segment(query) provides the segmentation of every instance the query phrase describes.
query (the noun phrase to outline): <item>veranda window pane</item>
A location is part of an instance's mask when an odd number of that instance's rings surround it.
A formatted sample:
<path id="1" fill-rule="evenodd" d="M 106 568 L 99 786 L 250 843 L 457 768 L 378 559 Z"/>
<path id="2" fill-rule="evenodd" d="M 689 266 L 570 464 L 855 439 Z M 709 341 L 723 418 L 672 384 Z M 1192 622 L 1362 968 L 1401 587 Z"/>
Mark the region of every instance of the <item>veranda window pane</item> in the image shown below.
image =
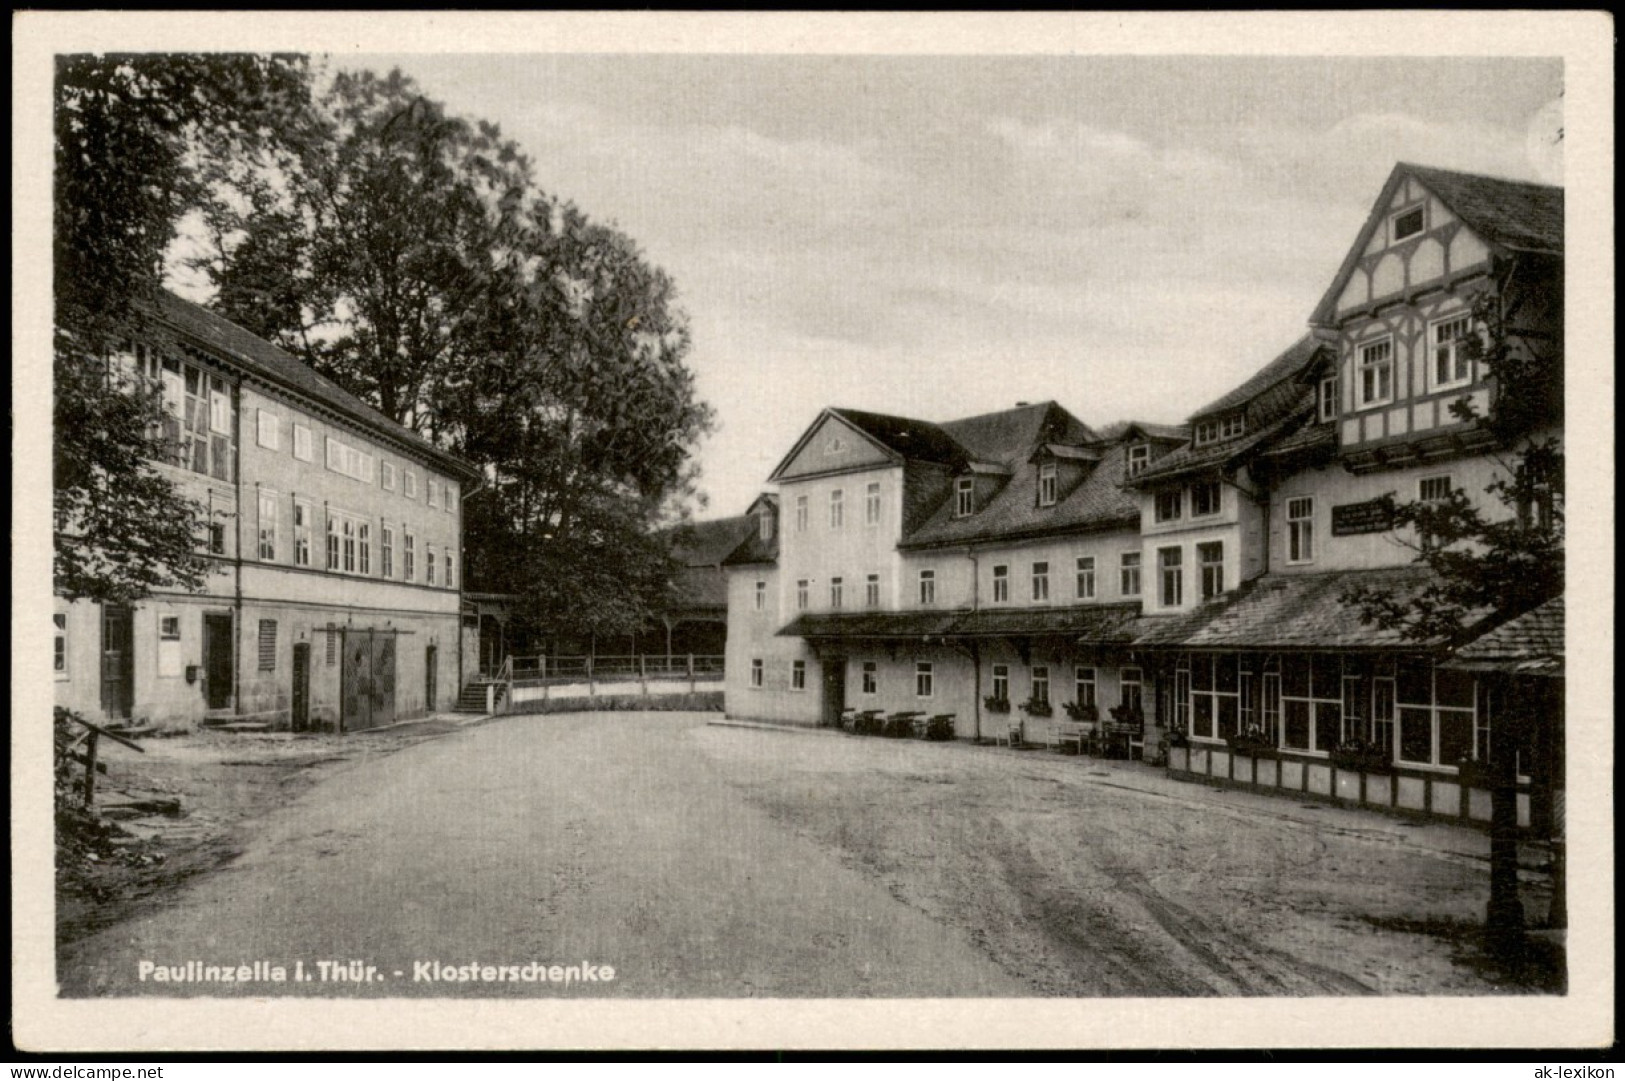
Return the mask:
<path id="1" fill-rule="evenodd" d="M 1192 678 L 1194 690 L 1202 691 L 1209 691 L 1213 689 L 1213 658 L 1209 655 L 1199 654 L 1192 657 Z"/>
<path id="2" fill-rule="evenodd" d="M 1238 689 L 1237 676 L 1237 658 L 1235 654 L 1221 654 L 1215 658 L 1215 677 L 1217 691 L 1235 693 Z"/>
<path id="3" fill-rule="evenodd" d="M 1412 708 L 1401 708 L 1399 713 L 1400 733 L 1400 757 L 1407 762 L 1431 763 L 1432 746 L 1431 710 Z"/>
<path id="4" fill-rule="evenodd" d="M 1474 677 L 1469 673 L 1440 668 L 1435 673 L 1435 694 L 1438 705 L 1471 709 L 1474 704 Z"/>
<path id="5" fill-rule="evenodd" d="M 1341 657 L 1329 654 L 1314 654 L 1312 658 L 1312 694 L 1314 698 L 1341 699 Z"/>
<path id="6" fill-rule="evenodd" d="M 1341 707 L 1339 703 L 1331 702 L 1318 702 L 1316 708 L 1315 726 L 1316 730 L 1316 750 L 1327 751 L 1337 744 L 1341 736 Z"/>
<path id="7" fill-rule="evenodd" d="M 1238 699 L 1222 695 L 1218 700 L 1218 711 L 1219 737 L 1223 738 L 1234 734 L 1237 730 Z"/>
<path id="8" fill-rule="evenodd" d="M 1307 750 L 1309 746 L 1309 708 L 1307 702 L 1288 700 L 1283 703 L 1285 732 L 1284 737 L 1284 745 L 1290 748 Z"/>
<path id="9" fill-rule="evenodd" d="M 1416 704 L 1431 704 L 1432 699 L 1431 682 L 1431 666 L 1425 662 L 1402 662 L 1398 667 L 1398 699 L 1401 703 Z"/>
<path id="10" fill-rule="evenodd" d="M 1300 655 L 1287 655 L 1282 662 L 1282 693 L 1290 697 L 1309 697 L 1309 665 L 1307 657 Z"/>
<path id="11" fill-rule="evenodd" d="M 1473 715 L 1471 711 L 1449 710 L 1439 710 L 1439 723 L 1440 765 L 1455 765 L 1461 761 L 1472 757 L 1473 745 Z"/>
<path id="12" fill-rule="evenodd" d="M 1194 716 L 1192 728 L 1193 734 L 1204 737 L 1213 737 L 1213 708 L 1211 695 L 1198 695 L 1193 700 L 1193 708 Z"/>

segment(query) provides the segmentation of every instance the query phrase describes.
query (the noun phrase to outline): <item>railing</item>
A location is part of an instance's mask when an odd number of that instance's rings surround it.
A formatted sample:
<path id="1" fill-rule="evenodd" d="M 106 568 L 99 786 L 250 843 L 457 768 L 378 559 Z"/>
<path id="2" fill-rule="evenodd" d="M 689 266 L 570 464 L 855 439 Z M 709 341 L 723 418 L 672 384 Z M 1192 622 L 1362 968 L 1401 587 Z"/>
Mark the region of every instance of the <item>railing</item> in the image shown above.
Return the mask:
<path id="1" fill-rule="evenodd" d="M 720 678 L 724 671 L 724 657 L 720 655 L 654 654 L 509 657 L 503 666 L 508 684 L 529 685 L 621 680 Z"/>

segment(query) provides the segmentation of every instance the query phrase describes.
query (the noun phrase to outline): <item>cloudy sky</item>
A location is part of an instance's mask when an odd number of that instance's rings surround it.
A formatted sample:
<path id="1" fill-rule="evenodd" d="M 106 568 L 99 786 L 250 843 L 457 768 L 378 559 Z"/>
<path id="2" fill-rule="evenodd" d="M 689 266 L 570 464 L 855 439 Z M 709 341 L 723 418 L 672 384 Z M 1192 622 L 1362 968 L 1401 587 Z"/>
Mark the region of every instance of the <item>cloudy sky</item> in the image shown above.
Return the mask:
<path id="1" fill-rule="evenodd" d="M 627 231 L 677 281 L 695 330 L 691 362 L 720 427 L 699 449 L 711 517 L 741 513 L 784 452 L 824 405 L 843 405 L 941 420 L 1053 397 L 1091 425 L 1127 418 L 1178 422 L 1295 341 L 1394 163 L 1400 160 L 1561 183 L 1559 148 L 1552 144 L 1564 75 L 1560 60 L 1115 57 L 936 57 L 369 55 L 334 62 L 383 70 L 396 64 L 456 111 L 496 121 L 534 156 L 540 185 Z"/>

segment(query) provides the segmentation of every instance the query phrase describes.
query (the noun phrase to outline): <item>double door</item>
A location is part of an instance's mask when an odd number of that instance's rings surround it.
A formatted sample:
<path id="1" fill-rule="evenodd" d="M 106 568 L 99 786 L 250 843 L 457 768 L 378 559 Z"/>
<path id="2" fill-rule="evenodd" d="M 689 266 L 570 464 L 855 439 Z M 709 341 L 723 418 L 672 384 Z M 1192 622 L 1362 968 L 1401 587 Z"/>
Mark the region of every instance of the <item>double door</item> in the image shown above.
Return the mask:
<path id="1" fill-rule="evenodd" d="M 395 687 L 396 679 L 397 635 L 396 631 L 348 628 L 343 631 L 343 650 L 341 676 L 341 729 L 345 731 L 367 729 L 392 723 L 396 717 Z"/>

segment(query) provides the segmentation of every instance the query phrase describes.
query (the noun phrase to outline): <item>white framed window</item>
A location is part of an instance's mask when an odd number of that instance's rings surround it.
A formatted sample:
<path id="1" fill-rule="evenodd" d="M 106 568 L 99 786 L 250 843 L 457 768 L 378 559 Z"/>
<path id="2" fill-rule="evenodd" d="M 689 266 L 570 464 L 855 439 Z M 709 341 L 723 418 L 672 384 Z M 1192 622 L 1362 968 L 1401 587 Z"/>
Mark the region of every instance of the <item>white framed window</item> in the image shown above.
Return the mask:
<path id="1" fill-rule="evenodd" d="M 1135 710 L 1143 710 L 1143 687 L 1141 670 L 1137 667 L 1125 667 L 1121 669 L 1119 682 L 1120 704 Z"/>
<path id="2" fill-rule="evenodd" d="M 754 610 L 761 611 L 765 609 L 766 591 L 766 581 L 759 580 L 754 583 Z"/>
<path id="3" fill-rule="evenodd" d="M 935 572 L 931 569 L 921 569 L 918 576 L 919 602 L 922 607 L 934 605 L 936 594 Z"/>
<path id="4" fill-rule="evenodd" d="M 437 481 L 433 478 L 428 478 L 426 484 L 426 502 L 429 507 L 438 509 L 439 505 L 439 486 Z"/>
<path id="5" fill-rule="evenodd" d="M 1314 497 L 1295 497 L 1287 500 L 1286 507 L 1287 533 L 1287 562 L 1292 565 L 1314 562 Z"/>
<path id="6" fill-rule="evenodd" d="M 878 608 L 880 603 L 880 594 L 879 575 L 875 573 L 866 574 L 865 591 L 865 605 L 870 608 Z"/>
<path id="7" fill-rule="evenodd" d="M 1452 477 L 1448 474 L 1421 477 L 1418 482 L 1418 497 L 1420 501 L 1432 503 L 1449 502 L 1453 491 Z"/>
<path id="8" fill-rule="evenodd" d="M 294 549 L 294 565 L 305 567 L 311 566 L 312 553 L 311 549 L 312 541 L 313 507 L 308 500 L 294 499 L 293 505 Z"/>
<path id="9" fill-rule="evenodd" d="M 1156 522 L 1165 522 L 1179 520 L 1183 514 L 1183 488 L 1168 488 L 1157 491 L 1154 498 L 1154 516 Z"/>
<path id="10" fill-rule="evenodd" d="M 1393 400 L 1394 380 L 1393 340 L 1386 338 L 1359 346 L 1356 369 L 1357 405 L 1362 408 L 1372 407 L 1387 404 Z"/>
<path id="11" fill-rule="evenodd" d="M 805 532 L 808 526 L 808 497 L 804 495 L 798 495 L 795 501 L 795 527 L 797 532 Z"/>
<path id="12" fill-rule="evenodd" d="M 1136 597 L 1141 595 L 1141 552 L 1136 551 L 1120 553 L 1120 595 L 1127 597 Z"/>
<path id="13" fill-rule="evenodd" d="M 1128 446 L 1126 453 L 1126 471 L 1128 476 L 1132 477 L 1143 471 L 1150 464 L 1150 445 L 1142 443 Z"/>
<path id="14" fill-rule="evenodd" d="M 1488 732 L 1481 741 L 1478 730 L 1488 724 L 1487 717 L 1481 725 L 1476 681 L 1470 673 L 1440 669 L 1425 660 L 1398 663 L 1396 675 L 1397 759 L 1405 764 L 1450 768 L 1474 759 L 1480 745 L 1488 747 Z"/>
<path id="15" fill-rule="evenodd" d="M 412 470 L 403 470 L 402 481 L 402 493 L 405 498 L 411 499 L 415 499 L 417 490 L 416 475 Z"/>
<path id="16" fill-rule="evenodd" d="M 1318 385 L 1317 410 L 1317 417 L 1320 422 L 1329 422 L 1335 419 L 1337 415 L 1337 380 L 1335 376 L 1328 376 L 1321 379 Z"/>
<path id="17" fill-rule="evenodd" d="M 1238 413 L 1224 417 L 1204 420 L 1197 423 L 1194 432 L 1194 443 L 1199 446 L 1240 436 L 1245 430 L 1245 415 Z"/>
<path id="18" fill-rule="evenodd" d="M 1397 752 L 1394 744 L 1397 698 L 1395 677 L 1378 675 L 1372 679 L 1371 738 L 1374 743 L 1387 751 L 1390 761 Z"/>
<path id="19" fill-rule="evenodd" d="M 449 547 L 444 550 L 443 556 L 444 586 L 449 589 L 454 588 L 456 584 L 455 565 L 455 551 Z"/>
<path id="20" fill-rule="evenodd" d="M 263 619 L 258 622 L 258 671 L 275 671 L 277 655 L 277 621 Z"/>
<path id="21" fill-rule="evenodd" d="M 326 514 L 326 569 L 330 571 L 339 571 L 341 564 L 341 542 L 339 534 L 339 516 L 334 512 L 330 510 Z"/>
<path id="22" fill-rule="evenodd" d="M 759 539 L 765 542 L 771 541 L 773 534 L 773 519 L 771 514 L 765 512 L 758 515 L 758 529 Z M 450 493 L 448 488 L 448 498 Z"/>
<path id="23" fill-rule="evenodd" d="M 796 586 L 796 604 L 798 610 L 804 610 L 808 607 L 809 601 L 809 579 L 798 579 Z"/>
<path id="24" fill-rule="evenodd" d="M 357 521 L 353 517 L 345 516 L 340 519 L 343 559 L 343 570 L 347 573 L 355 573 L 357 565 Z"/>
<path id="25" fill-rule="evenodd" d="M 1435 322 L 1429 328 L 1429 360 L 1428 373 L 1429 389 L 1436 391 L 1466 386 L 1473 381 L 1473 363 L 1465 346 L 1472 333 L 1472 319 L 1464 315 Z"/>
<path id="26" fill-rule="evenodd" d="M 359 521 L 356 526 L 358 557 L 357 568 L 359 574 L 366 575 L 371 575 L 371 529 L 370 522 Z"/>
<path id="27" fill-rule="evenodd" d="M 434 546 L 425 544 L 425 583 L 432 586 L 437 584 L 437 560 Z"/>
<path id="28" fill-rule="evenodd" d="M 208 550 L 211 555 L 226 555 L 226 526 L 220 522 L 209 522 L 208 527 Z"/>
<path id="29" fill-rule="evenodd" d="M 750 687 L 757 689 L 761 689 L 764 684 L 764 661 L 760 658 L 753 658 L 751 661 L 750 674 Z"/>
<path id="30" fill-rule="evenodd" d="M 996 664 L 992 666 L 991 695 L 994 699 L 1007 702 L 1010 698 L 1009 679 L 1009 666 L 1005 664 Z"/>
<path id="31" fill-rule="evenodd" d="M 393 462 L 383 461 L 380 464 L 380 482 L 383 489 L 392 493 L 395 489 L 395 468 Z"/>
<path id="32" fill-rule="evenodd" d="M 313 458 L 313 445 L 311 429 L 296 422 L 293 425 L 293 452 L 295 459 L 309 463 Z"/>
<path id="33" fill-rule="evenodd" d="M 1096 561 L 1094 556 L 1081 556 L 1076 558 L 1076 598 L 1081 599 L 1093 599 L 1096 594 Z"/>
<path id="34" fill-rule="evenodd" d="M 260 560 L 273 562 L 276 558 L 277 536 L 277 493 L 268 489 L 260 488 L 258 494 L 258 555 Z"/>
<path id="35" fill-rule="evenodd" d="M 955 517 L 968 517 L 973 513 L 974 505 L 974 478 L 968 477 L 964 477 L 956 479 L 955 496 Z"/>
<path id="36" fill-rule="evenodd" d="M 381 574 L 383 578 L 394 578 L 394 529 L 385 522 L 381 526 L 380 535 L 380 552 Z"/>
<path id="37" fill-rule="evenodd" d="M 993 603 L 1009 603 L 1009 567 L 1005 565 L 995 565 L 992 569 Z"/>
<path id="38" fill-rule="evenodd" d="M 158 619 L 159 627 L 159 640 L 164 641 L 179 641 L 181 637 L 180 620 L 177 615 L 160 615 Z"/>
<path id="39" fill-rule="evenodd" d="M 209 427 L 212 434 L 227 435 L 231 433 L 231 398 L 220 378 L 211 377 L 211 385 L 209 397 Z"/>
<path id="40" fill-rule="evenodd" d="M 1193 738 L 1211 741 L 1222 740 L 1238 731 L 1241 704 L 1240 681 L 1242 662 L 1236 653 L 1210 654 L 1187 654 L 1180 664 L 1188 670 L 1189 690 L 1184 692 L 1189 697 L 1190 734 Z"/>
<path id="41" fill-rule="evenodd" d="M 932 698 L 934 691 L 934 678 L 932 662 L 916 662 L 915 689 L 916 697 L 923 698 Z"/>
<path id="42" fill-rule="evenodd" d="M 1391 242 L 1396 243 L 1420 234 L 1426 230 L 1426 204 L 1422 203 L 1399 210 L 1390 217 L 1390 226 Z"/>
<path id="43" fill-rule="evenodd" d="M 802 660 L 793 660 L 791 666 L 791 690 L 796 691 L 804 691 L 806 687 L 806 663 Z"/>
<path id="44" fill-rule="evenodd" d="M 1031 700 L 1036 703 L 1050 703 L 1050 675 L 1048 666 L 1035 666 L 1030 669 Z"/>
<path id="45" fill-rule="evenodd" d="M 416 537 L 411 531 L 403 531 L 403 579 L 409 582 L 416 580 Z"/>
<path id="46" fill-rule="evenodd" d="M 1032 600 L 1036 602 L 1049 600 L 1049 563 L 1045 561 L 1034 561 L 1031 567 L 1031 590 Z"/>
<path id="47" fill-rule="evenodd" d="M 1343 704 L 1342 658 L 1335 654 L 1287 654 L 1281 658 L 1282 747 L 1314 753 L 1328 753 L 1341 737 Z"/>
<path id="48" fill-rule="evenodd" d="M 871 482 L 866 485 L 865 500 L 865 526 L 877 526 L 881 519 L 881 507 L 880 484 L 876 482 Z"/>
<path id="49" fill-rule="evenodd" d="M 830 609 L 838 609 L 842 608 L 844 587 L 843 579 L 837 576 L 830 579 Z"/>
<path id="50" fill-rule="evenodd" d="M 1092 667 L 1080 667 L 1075 667 L 1075 702 L 1081 706 L 1095 706 L 1097 702 L 1096 670 Z"/>
<path id="51" fill-rule="evenodd" d="M 1163 607 L 1172 607 L 1182 605 L 1182 549 L 1178 547 L 1158 548 L 1158 559 L 1161 591 L 1160 602 Z"/>
<path id="52" fill-rule="evenodd" d="M 833 489 L 829 497 L 829 529 L 834 530 L 839 530 L 843 528 L 844 522 L 844 493 L 842 489 Z"/>
<path id="53" fill-rule="evenodd" d="M 258 445 L 266 449 L 275 450 L 279 449 L 279 434 L 280 430 L 279 419 L 276 415 L 265 409 L 257 409 L 256 414 L 256 433 Z"/>
<path id="54" fill-rule="evenodd" d="M 456 499 L 457 490 L 455 485 L 448 481 L 443 484 L 442 495 L 443 508 L 446 513 L 455 513 Z M 764 515 L 764 521 L 767 522 L 771 534 L 771 515 Z"/>
<path id="55" fill-rule="evenodd" d="M 861 693 L 865 695 L 874 695 L 878 693 L 878 685 L 877 662 L 866 661 L 861 663 Z"/>
<path id="56" fill-rule="evenodd" d="M 328 436 L 326 442 L 326 463 L 328 470 L 370 484 L 374 479 L 374 460 L 371 454 Z"/>
<path id="57" fill-rule="evenodd" d="M 56 679 L 64 680 L 69 678 L 68 665 L 68 634 L 66 613 L 58 612 L 53 614 L 53 672 Z"/>
<path id="58" fill-rule="evenodd" d="M 1046 507 L 1053 506 L 1057 501 L 1058 490 L 1057 469 L 1056 462 L 1041 462 L 1038 471 L 1038 503 L 1040 507 Z"/>
<path id="59" fill-rule="evenodd" d="M 1219 515 L 1222 505 L 1222 489 L 1219 481 L 1204 481 L 1191 485 L 1191 514 L 1193 518 Z"/>
<path id="60" fill-rule="evenodd" d="M 1209 600 L 1217 597 L 1224 592 L 1224 559 L 1222 542 L 1209 542 L 1197 544 L 1197 557 L 1201 578 L 1201 595 L 1203 600 Z"/>

